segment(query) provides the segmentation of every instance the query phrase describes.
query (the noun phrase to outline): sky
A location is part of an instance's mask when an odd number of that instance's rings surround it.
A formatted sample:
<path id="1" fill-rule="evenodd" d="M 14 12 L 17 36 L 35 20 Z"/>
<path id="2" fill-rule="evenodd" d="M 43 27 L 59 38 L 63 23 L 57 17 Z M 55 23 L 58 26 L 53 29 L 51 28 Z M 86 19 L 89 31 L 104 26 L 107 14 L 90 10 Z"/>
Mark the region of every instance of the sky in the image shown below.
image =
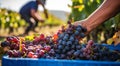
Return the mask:
<path id="1" fill-rule="evenodd" d="M 49 10 L 59 10 L 69 12 L 72 10 L 68 7 L 68 4 L 72 5 L 71 4 L 71 0 L 47 0 L 46 4 L 46 8 Z M 21 6 L 22 6 L 29 1 L 32 1 L 30 0 L 0 0 L 0 6 L 1 8 L 5 8 L 19 12 L 18 11 L 20 10 Z M 39 10 L 43 10 L 42 7 L 39 7 Z"/>

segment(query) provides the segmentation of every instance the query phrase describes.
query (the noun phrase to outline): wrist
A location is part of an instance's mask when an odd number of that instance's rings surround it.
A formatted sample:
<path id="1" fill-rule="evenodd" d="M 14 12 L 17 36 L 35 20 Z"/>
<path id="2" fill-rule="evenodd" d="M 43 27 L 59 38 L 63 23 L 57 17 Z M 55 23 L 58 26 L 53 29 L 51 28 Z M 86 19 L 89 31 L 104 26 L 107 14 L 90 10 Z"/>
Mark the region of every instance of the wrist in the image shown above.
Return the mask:
<path id="1" fill-rule="evenodd" d="M 82 22 L 81 26 L 82 24 L 82 27 L 87 29 L 87 34 L 91 32 L 92 30 L 96 28 L 97 24 L 94 20 L 86 19 Z"/>
<path id="2" fill-rule="evenodd" d="M 82 27 L 87 29 L 88 34 L 90 31 L 91 33 L 92 27 L 89 26 L 91 25 L 89 20 L 86 19 L 84 20 L 83 21 L 81 24 Z"/>

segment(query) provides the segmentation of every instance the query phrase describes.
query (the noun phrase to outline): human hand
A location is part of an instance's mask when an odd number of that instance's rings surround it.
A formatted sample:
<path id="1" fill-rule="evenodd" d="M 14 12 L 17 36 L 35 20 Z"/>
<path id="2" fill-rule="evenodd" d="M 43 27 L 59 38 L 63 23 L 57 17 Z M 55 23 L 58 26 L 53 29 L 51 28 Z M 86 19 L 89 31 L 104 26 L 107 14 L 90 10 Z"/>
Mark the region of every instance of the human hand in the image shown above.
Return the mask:
<path id="1" fill-rule="evenodd" d="M 41 23 L 44 23 L 45 21 L 46 20 L 43 19 L 39 20 Z"/>
<path id="2" fill-rule="evenodd" d="M 82 21 L 78 21 L 74 22 L 75 27 L 76 26 L 80 25 L 84 28 L 87 29 L 87 32 L 85 32 L 86 35 L 90 33 L 92 30 L 92 29 L 88 27 L 91 25 L 89 25 L 87 20 L 80 20 Z"/>

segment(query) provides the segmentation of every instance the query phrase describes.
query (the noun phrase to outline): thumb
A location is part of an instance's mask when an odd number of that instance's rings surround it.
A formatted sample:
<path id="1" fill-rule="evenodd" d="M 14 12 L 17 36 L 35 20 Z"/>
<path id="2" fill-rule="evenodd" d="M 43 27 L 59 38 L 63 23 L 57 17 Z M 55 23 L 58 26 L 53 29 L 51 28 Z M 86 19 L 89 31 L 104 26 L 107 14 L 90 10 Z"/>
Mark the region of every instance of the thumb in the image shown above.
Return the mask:
<path id="1" fill-rule="evenodd" d="M 80 23 L 81 22 L 77 21 L 73 24 L 76 26 L 80 25 Z"/>

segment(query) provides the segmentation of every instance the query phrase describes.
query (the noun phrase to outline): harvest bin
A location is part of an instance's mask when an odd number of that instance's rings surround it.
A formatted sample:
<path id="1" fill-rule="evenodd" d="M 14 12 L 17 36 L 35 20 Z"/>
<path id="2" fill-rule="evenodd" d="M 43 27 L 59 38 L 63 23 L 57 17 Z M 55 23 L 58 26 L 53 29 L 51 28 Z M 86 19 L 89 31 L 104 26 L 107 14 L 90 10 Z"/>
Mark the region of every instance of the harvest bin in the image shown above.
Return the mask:
<path id="1" fill-rule="evenodd" d="M 26 58 L 10 58 L 6 56 L 5 55 L 2 59 L 2 66 L 120 66 L 120 62 L 113 62 L 99 61 L 84 60 L 65 60 L 51 59 L 40 59 Z"/>

